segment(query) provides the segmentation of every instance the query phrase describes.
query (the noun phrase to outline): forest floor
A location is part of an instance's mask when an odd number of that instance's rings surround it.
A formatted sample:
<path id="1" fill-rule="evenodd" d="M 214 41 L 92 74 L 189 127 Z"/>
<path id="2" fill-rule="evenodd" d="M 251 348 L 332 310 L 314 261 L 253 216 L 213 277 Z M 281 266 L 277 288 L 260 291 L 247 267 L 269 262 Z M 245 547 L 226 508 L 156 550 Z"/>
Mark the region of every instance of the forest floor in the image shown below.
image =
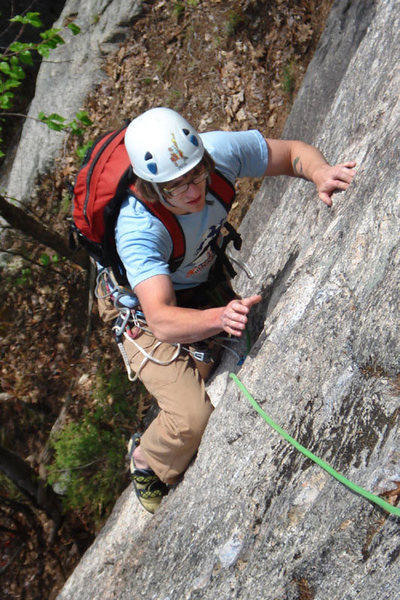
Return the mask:
<path id="1" fill-rule="evenodd" d="M 267 137 L 279 137 L 309 62 L 317 45 L 333 0 L 197 0 L 177 1 L 144 2 L 144 11 L 132 26 L 129 39 L 104 64 L 105 80 L 88 98 L 86 109 L 94 124 L 79 145 L 154 106 L 168 106 L 179 111 L 200 131 L 216 129 L 235 130 L 257 128 Z M 3 292 L 0 307 L 0 332 L 2 337 L 0 379 L 1 444 L 23 457 L 38 476 L 43 476 L 54 455 L 48 447 L 49 436 L 55 425 L 82 421 L 99 403 L 95 389 L 122 363 L 108 328 L 101 324 L 94 305 L 88 317 L 88 285 L 86 275 L 78 268 L 63 261 L 47 248 L 34 245 L 17 235 L 11 235 L 9 250 L 28 259 L 19 258 L 12 272 L 2 270 Z M 92 504 L 65 513 L 63 522 L 54 539 L 50 536 L 51 526 L 45 514 L 14 491 L 4 478 L 0 478 L 0 513 L 5 529 L 0 531 L 0 583 L 3 599 L 53 599 L 105 520 L 116 498 L 128 482 L 126 465 L 111 497 L 94 510 Z M 31 210 L 52 228 L 67 236 L 69 209 L 67 184 L 73 184 L 79 163 L 75 153 L 78 142 L 70 139 L 54 173 L 41 178 Z M 260 184 L 258 180 L 243 180 L 238 186 L 238 195 L 229 220 L 238 226 Z M 132 424 L 126 415 L 117 425 L 126 437 L 139 426 L 140 414 Z M 127 401 L 137 406 L 139 396 L 146 401 L 143 391 L 136 387 L 127 393 Z M 17 510 L 15 502 L 28 507 L 27 511 Z M 105 402 L 114 403 L 111 391 Z"/>

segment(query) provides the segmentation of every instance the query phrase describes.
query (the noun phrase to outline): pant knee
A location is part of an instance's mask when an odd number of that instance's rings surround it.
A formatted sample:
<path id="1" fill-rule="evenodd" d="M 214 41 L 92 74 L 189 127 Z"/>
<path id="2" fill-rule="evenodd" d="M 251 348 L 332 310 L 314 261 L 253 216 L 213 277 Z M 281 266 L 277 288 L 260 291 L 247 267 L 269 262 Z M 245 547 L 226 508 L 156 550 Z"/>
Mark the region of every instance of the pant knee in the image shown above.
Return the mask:
<path id="1" fill-rule="evenodd" d="M 179 433 L 183 440 L 188 438 L 193 439 L 197 439 L 199 443 L 205 430 L 211 415 L 213 411 L 213 407 L 210 401 L 207 398 L 201 410 L 197 409 L 192 411 L 188 410 L 183 417 L 179 419 L 177 424 L 179 429 Z"/>

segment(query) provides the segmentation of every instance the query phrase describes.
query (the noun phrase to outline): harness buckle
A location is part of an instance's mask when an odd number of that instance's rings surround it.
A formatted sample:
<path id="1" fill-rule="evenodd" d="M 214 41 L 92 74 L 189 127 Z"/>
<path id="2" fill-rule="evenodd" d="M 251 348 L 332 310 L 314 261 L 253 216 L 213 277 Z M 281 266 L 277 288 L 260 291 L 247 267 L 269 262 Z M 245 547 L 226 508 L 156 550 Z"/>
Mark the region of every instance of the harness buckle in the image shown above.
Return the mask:
<path id="1" fill-rule="evenodd" d="M 201 350 L 195 350 L 191 348 L 190 353 L 195 359 L 200 361 L 201 362 L 207 363 L 214 362 L 213 354 L 211 350 L 207 349 Z"/>
<path id="2" fill-rule="evenodd" d="M 197 360 L 201 362 L 208 363 L 214 362 L 211 351 L 191 351 L 192 356 Z"/>

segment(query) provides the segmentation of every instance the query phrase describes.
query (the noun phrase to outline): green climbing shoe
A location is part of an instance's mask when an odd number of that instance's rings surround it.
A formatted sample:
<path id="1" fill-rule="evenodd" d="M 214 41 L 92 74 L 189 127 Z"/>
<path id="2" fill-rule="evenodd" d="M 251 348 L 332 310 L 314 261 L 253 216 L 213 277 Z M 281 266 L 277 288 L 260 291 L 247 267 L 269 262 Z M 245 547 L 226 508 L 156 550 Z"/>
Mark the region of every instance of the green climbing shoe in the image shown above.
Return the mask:
<path id="1" fill-rule="evenodd" d="M 160 504 L 163 497 L 168 494 L 169 489 L 167 485 L 163 483 L 151 469 L 140 469 L 136 468 L 133 457 L 133 452 L 134 450 L 140 442 L 140 436 L 136 434 L 131 437 L 128 447 L 128 457 L 130 461 L 130 471 L 133 484 L 138 500 L 147 511 L 154 514 L 159 507 Z"/>

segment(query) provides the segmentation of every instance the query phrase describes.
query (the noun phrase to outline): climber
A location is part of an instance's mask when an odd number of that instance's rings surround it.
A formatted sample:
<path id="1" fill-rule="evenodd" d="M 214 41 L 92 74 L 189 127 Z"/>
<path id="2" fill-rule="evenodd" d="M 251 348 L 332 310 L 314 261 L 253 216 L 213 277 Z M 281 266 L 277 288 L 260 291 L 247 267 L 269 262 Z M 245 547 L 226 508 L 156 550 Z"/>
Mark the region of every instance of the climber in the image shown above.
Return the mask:
<path id="1" fill-rule="evenodd" d="M 148 511 L 154 512 L 171 485 L 178 482 L 196 453 L 213 408 L 205 389 L 205 382 L 214 363 L 207 360 L 208 350 L 196 354 L 196 343 L 221 334 L 240 337 L 244 332 L 251 308 L 262 299 L 259 295 L 238 299 L 229 282 L 229 264 L 221 251 L 221 233 L 234 192 L 236 178 L 284 175 L 300 177 L 314 182 L 320 199 L 331 207 L 333 192 L 347 190 L 355 174 L 354 161 L 330 166 L 317 149 L 299 141 L 265 139 L 258 130 L 234 132 L 217 131 L 200 134 L 180 115 L 172 110 L 160 107 L 148 110 L 130 123 L 125 136 L 125 144 L 136 178 L 134 191 L 128 194 L 121 207 L 115 230 L 116 247 L 135 297 L 131 312 L 133 319 L 123 339 L 124 356 L 130 371 L 136 373 L 157 402 L 160 412 L 142 435 L 133 436 L 129 448 L 133 484 L 139 500 Z M 174 242 L 164 223 L 145 206 L 144 200 L 162 208 L 173 215 L 184 235 L 184 248 L 180 263 L 172 269 L 170 260 Z M 100 313 L 106 321 L 115 316 L 115 306 L 110 299 L 99 293 Z"/>

